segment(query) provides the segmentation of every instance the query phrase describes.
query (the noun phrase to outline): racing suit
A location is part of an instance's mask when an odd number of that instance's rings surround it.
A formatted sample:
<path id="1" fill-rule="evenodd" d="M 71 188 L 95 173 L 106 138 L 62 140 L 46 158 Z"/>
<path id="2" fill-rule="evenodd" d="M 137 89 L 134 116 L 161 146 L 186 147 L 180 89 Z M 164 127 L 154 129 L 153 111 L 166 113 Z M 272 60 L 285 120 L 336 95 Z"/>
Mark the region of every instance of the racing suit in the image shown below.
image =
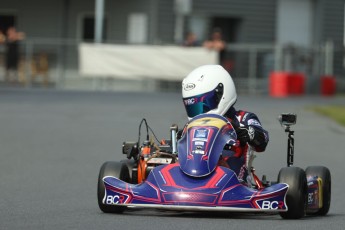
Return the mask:
<path id="1" fill-rule="evenodd" d="M 224 115 L 232 124 L 237 134 L 237 143 L 231 146 L 227 145 L 224 149 L 222 155 L 223 159 L 220 161 L 223 161 L 222 165 L 227 166 L 233 170 L 237 175 L 239 180 L 245 181 L 247 177 L 246 159 L 247 155 L 248 145 L 253 148 L 254 151 L 258 152 L 262 152 L 265 150 L 269 140 L 269 136 L 267 131 L 263 129 L 259 120 L 257 116 L 253 113 L 240 110 L 235 110 L 232 106 Z"/>

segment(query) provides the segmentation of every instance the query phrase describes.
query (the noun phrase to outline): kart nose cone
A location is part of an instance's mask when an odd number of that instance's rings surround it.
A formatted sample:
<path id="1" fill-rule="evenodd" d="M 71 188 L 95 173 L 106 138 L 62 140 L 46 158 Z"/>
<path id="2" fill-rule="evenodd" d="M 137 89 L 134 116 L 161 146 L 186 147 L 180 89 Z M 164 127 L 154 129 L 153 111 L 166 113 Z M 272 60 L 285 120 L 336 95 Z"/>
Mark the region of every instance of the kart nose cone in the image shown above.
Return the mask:
<path id="1" fill-rule="evenodd" d="M 226 118 L 215 114 L 203 114 L 197 116 L 192 119 L 187 127 L 187 131 L 179 141 L 178 144 L 178 152 L 180 167 L 185 174 L 195 177 L 202 177 L 210 174 L 216 167 L 224 146 L 229 140 L 236 139 L 233 128 Z"/>

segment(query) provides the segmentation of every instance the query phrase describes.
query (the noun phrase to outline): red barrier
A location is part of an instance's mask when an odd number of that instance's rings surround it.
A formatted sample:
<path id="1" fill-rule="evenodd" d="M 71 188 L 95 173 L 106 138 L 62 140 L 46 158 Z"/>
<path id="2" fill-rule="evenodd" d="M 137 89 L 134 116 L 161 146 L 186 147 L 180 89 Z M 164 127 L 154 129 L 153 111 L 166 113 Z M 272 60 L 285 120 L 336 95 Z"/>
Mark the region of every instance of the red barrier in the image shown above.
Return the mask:
<path id="1" fill-rule="evenodd" d="M 288 81 L 289 73 L 287 72 L 271 72 L 269 79 L 269 90 L 270 96 L 275 97 L 284 97 L 288 96 L 289 91 L 288 88 Z"/>
<path id="2" fill-rule="evenodd" d="M 334 76 L 325 75 L 327 76 L 321 76 L 321 94 L 324 96 L 331 96 L 335 94 L 336 90 L 336 81 Z"/>
<path id="3" fill-rule="evenodd" d="M 305 92 L 305 77 L 303 73 L 280 72 L 271 72 L 270 77 L 270 87 L 269 85 L 270 91 L 270 96 L 275 97 L 286 97 L 290 95 L 303 95 Z"/>
<path id="4" fill-rule="evenodd" d="M 292 95 L 303 95 L 305 92 L 305 77 L 303 73 L 291 73 L 289 76 L 289 94 Z"/>

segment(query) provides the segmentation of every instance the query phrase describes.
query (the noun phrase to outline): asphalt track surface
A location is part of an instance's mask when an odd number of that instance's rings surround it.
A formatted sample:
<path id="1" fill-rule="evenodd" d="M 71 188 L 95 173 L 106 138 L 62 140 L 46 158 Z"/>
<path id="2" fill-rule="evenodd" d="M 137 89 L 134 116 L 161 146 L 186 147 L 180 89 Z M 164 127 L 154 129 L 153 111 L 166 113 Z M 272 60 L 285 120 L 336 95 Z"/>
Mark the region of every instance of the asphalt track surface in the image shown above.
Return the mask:
<path id="1" fill-rule="evenodd" d="M 128 211 L 119 215 L 102 213 L 98 208 L 96 195 L 97 177 L 101 164 L 106 161 L 124 159 L 120 149 L 123 141 L 137 139 L 138 125 L 142 117 L 146 118 L 158 137 L 169 137 L 168 127 L 173 123 L 182 126 L 186 120 L 183 106 L 179 94 L 175 93 L 116 93 L 70 92 L 33 90 L 8 90 L 0 89 L 0 229 L 174 229 L 301 229 L 344 229 L 345 222 L 344 175 L 345 153 L 345 130 L 332 121 L 304 108 L 316 104 L 345 104 L 345 97 L 330 98 L 310 97 L 279 99 L 257 96 L 240 96 L 236 107 L 258 113 L 263 125 L 270 133 L 270 143 L 265 153 L 259 155 L 254 163 L 258 175 L 266 174 L 268 178 L 275 181 L 280 168 L 286 165 L 286 136 L 276 118 L 282 112 L 294 112 L 298 114 L 297 124 L 294 128 L 296 132 L 295 165 L 304 168 L 310 165 L 323 165 L 330 168 L 332 175 L 332 201 L 329 215 L 322 217 L 309 217 L 299 220 L 282 220 L 279 215 L 263 215 L 223 213 L 198 213 L 145 210 Z"/>

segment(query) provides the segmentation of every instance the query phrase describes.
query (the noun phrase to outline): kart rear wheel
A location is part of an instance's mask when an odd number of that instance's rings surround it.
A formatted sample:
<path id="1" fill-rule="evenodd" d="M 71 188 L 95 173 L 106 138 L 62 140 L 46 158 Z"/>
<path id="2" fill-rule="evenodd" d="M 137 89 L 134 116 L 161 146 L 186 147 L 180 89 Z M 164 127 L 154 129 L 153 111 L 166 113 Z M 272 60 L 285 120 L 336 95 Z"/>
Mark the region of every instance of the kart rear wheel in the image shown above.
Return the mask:
<path id="1" fill-rule="evenodd" d="M 329 169 L 323 166 L 309 166 L 311 167 L 307 167 L 306 172 L 307 177 L 310 176 L 318 176 L 322 181 L 322 194 L 323 204 L 322 208 L 317 211 L 316 213 L 311 213 L 314 215 L 326 215 L 328 212 L 330 207 L 331 199 L 331 174 Z"/>
<path id="2" fill-rule="evenodd" d="M 286 197 L 286 203 L 288 208 L 288 212 L 280 212 L 281 217 L 285 219 L 298 219 L 304 217 L 306 212 L 306 207 L 307 185 L 306 174 L 304 170 L 300 168 L 296 167 L 285 167 L 280 170 L 278 177 L 278 183 L 285 183 L 289 185 L 289 188 Z"/>
<path id="3" fill-rule="evenodd" d="M 103 204 L 103 199 L 105 195 L 105 189 L 103 179 L 106 176 L 110 176 L 115 177 L 126 182 L 130 182 L 130 177 L 128 168 L 126 164 L 122 162 L 118 162 L 108 161 L 110 162 L 105 162 L 102 166 L 99 173 L 98 182 L 98 191 L 97 189 L 98 203 L 99 207 L 103 212 L 108 213 L 122 213 L 126 208 L 125 206 L 113 205 L 107 205 Z"/>

